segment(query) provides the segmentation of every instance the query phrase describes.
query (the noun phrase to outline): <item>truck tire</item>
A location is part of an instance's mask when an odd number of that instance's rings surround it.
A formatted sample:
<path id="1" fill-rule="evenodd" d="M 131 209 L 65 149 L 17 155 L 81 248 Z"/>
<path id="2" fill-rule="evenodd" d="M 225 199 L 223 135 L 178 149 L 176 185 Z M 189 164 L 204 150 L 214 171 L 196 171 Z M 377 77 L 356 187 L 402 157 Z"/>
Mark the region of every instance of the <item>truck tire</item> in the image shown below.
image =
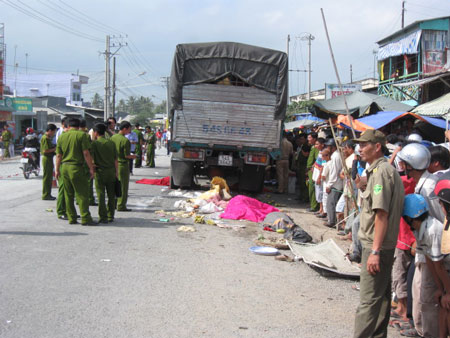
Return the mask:
<path id="1" fill-rule="evenodd" d="M 265 166 L 253 165 L 245 164 L 242 172 L 239 178 L 239 190 L 254 192 L 262 192 L 264 185 L 265 170 Z"/>

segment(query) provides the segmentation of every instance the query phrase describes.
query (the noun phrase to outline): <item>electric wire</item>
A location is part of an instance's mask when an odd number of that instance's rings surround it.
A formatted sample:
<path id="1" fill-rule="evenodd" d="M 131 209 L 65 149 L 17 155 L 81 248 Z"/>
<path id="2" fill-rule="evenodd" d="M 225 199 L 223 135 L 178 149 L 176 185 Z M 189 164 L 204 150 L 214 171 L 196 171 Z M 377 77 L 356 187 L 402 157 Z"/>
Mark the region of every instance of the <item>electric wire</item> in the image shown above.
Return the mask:
<path id="1" fill-rule="evenodd" d="M 19 0 L 15 1 L 19 3 L 30 9 L 28 10 L 9 0 L 0 0 L 0 1 L 21 12 L 26 15 L 44 23 L 58 29 L 79 37 L 93 41 L 100 42 L 104 41 L 96 37 L 79 31 L 65 25 L 45 15 L 25 4 Z M 34 12 L 39 14 L 32 13 Z"/>

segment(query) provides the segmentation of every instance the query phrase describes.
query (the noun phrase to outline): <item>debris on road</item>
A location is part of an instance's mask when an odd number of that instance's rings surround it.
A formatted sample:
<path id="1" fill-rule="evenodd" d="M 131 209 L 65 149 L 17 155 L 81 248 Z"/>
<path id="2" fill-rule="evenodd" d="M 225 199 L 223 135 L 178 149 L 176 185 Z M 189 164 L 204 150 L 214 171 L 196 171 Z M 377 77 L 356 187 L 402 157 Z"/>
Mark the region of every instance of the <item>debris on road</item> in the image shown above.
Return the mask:
<path id="1" fill-rule="evenodd" d="M 292 241 L 288 241 L 288 244 L 293 254 L 297 257 L 301 258 L 306 264 L 344 276 L 353 277 L 359 277 L 360 273 L 360 268 L 350 262 L 338 245 L 331 238 L 326 241 L 318 244 L 303 244 Z"/>
<path id="2" fill-rule="evenodd" d="M 189 226 L 181 226 L 176 230 L 179 232 L 194 232 L 197 230 L 193 227 Z"/>

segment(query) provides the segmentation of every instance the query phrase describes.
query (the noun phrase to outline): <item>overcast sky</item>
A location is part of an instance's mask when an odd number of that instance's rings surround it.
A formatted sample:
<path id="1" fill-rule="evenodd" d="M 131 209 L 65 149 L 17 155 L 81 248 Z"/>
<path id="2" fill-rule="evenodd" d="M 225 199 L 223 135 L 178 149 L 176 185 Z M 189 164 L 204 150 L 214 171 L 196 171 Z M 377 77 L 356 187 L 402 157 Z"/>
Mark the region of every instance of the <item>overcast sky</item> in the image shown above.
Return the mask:
<path id="1" fill-rule="evenodd" d="M 316 37 L 312 44 L 312 90 L 323 88 L 324 83 L 337 83 L 326 39 L 320 8 L 324 9 L 332 45 L 342 82 L 350 82 L 350 63 L 353 67 L 353 80 L 372 77 L 374 68 L 373 50 L 377 48 L 376 41 L 401 28 L 401 0 L 277 0 L 192 0 L 188 1 L 154 0 L 130 0 L 126 1 L 108 0 L 0 0 L 0 22 L 5 23 L 5 41 L 7 45 L 7 77 L 13 73 L 14 52 L 19 65 L 18 72 L 25 72 L 26 57 L 28 53 L 28 72 L 77 72 L 90 77 L 90 84 L 84 88 L 84 98 L 87 102 L 96 91 L 103 96 L 104 58 L 98 53 L 105 50 L 105 36 L 109 33 L 113 35 L 127 34 L 128 38 L 113 39 L 111 43 L 128 42 L 128 46 L 118 51 L 117 60 L 118 86 L 122 95 L 143 95 L 152 97 L 156 103 L 165 99 L 165 90 L 161 85 L 161 77 L 169 75 L 175 46 L 179 43 L 223 41 L 235 41 L 285 51 L 287 47 L 287 35 L 291 34 L 290 53 L 290 69 L 307 69 L 308 59 L 308 43 L 299 39 L 306 31 Z M 420 20 L 443 16 L 450 16 L 450 0 L 407 0 L 406 4 L 405 25 Z M 291 72 L 290 77 L 290 95 L 307 92 L 307 73 Z M 27 15 L 23 11 L 60 27 L 56 28 Z M 72 31 L 79 35 L 68 34 L 64 29 Z"/>

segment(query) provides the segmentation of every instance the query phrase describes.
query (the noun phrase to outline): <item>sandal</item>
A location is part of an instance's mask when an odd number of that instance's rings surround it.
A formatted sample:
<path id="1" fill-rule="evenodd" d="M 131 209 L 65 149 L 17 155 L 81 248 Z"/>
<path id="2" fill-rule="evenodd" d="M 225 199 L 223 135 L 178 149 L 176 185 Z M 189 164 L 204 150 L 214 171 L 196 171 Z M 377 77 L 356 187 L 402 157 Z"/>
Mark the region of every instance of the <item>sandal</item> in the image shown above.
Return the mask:
<path id="1" fill-rule="evenodd" d="M 401 318 L 402 319 L 396 319 L 390 320 L 389 325 L 391 327 L 395 328 L 399 330 L 406 330 L 413 329 L 414 327 L 414 326 L 409 319 L 405 319 Z"/>
<path id="2" fill-rule="evenodd" d="M 421 337 L 418 333 L 415 328 L 410 328 L 412 329 L 401 330 L 400 333 L 402 336 L 411 337 Z"/>
<path id="3" fill-rule="evenodd" d="M 402 316 L 398 314 L 395 310 L 391 310 L 390 315 L 390 317 L 395 319 L 399 319 L 403 318 Z"/>

